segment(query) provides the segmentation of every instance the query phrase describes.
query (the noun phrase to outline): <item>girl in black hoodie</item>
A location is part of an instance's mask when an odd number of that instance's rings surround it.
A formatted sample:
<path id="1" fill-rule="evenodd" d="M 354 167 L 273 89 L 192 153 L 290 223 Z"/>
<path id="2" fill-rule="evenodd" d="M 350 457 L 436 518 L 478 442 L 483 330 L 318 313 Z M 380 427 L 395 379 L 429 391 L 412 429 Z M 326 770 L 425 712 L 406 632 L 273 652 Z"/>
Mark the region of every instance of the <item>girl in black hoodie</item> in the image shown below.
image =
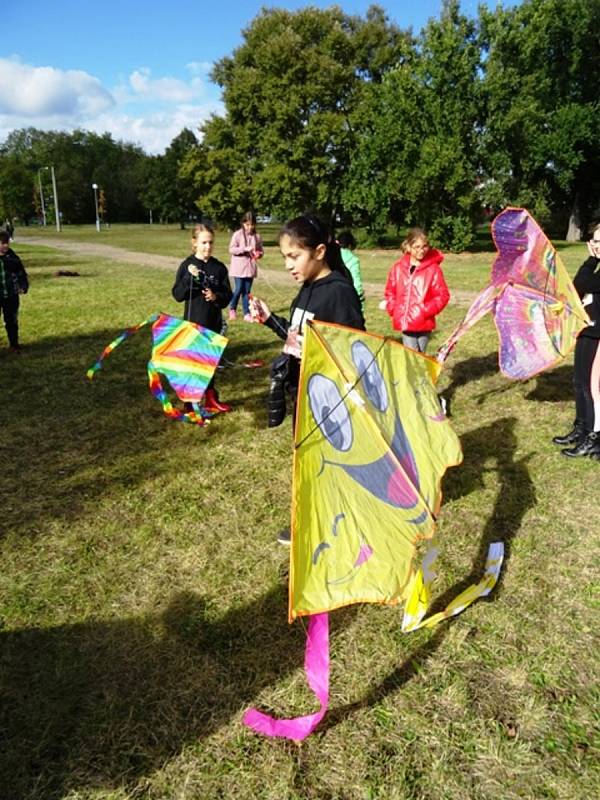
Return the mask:
<path id="1" fill-rule="evenodd" d="M 285 406 L 280 416 L 273 414 L 272 399 L 275 382 L 283 380 L 295 403 L 298 385 L 304 326 L 310 320 L 335 323 L 362 330 L 365 329 L 360 300 L 354 287 L 351 276 L 343 262 L 338 244 L 332 239 L 326 226 L 319 220 L 311 216 L 304 215 L 287 222 L 279 234 L 279 243 L 286 267 L 295 281 L 302 285 L 292 305 L 289 320 L 272 313 L 265 302 L 252 297 L 250 310 L 254 319 L 272 329 L 285 343 L 283 351 L 286 357 L 276 359 L 271 369 L 271 386 L 269 426 L 282 423 Z M 289 544 L 289 531 L 283 531 L 277 540 L 283 544 Z"/>
<path id="2" fill-rule="evenodd" d="M 573 281 L 575 287 L 591 320 L 591 324 L 580 332 L 576 342 L 574 362 L 574 381 L 576 409 L 576 417 L 572 431 L 563 436 L 556 436 L 553 440 L 554 444 L 572 446 L 560 451 L 567 457 L 589 456 L 600 461 L 600 273 L 598 269 L 600 262 L 600 224 L 593 229 L 592 238 L 588 243 L 589 258 L 581 265 Z"/>
<path id="3" fill-rule="evenodd" d="M 207 222 L 195 225 L 192 235 L 192 245 L 194 253 L 185 259 L 179 266 L 172 292 L 173 298 L 179 302 L 185 302 L 184 318 L 220 334 L 222 327 L 222 309 L 228 305 L 232 296 L 227 269 L 224 264 L 212 256 L 214 237 L 214 230 Z M 204 398 L 204 406 L 207 411 L 226 412 L 231 410 L 231 406 L 219 401 L 214 386 L 214 377 L 207 387 Z"/>
<path id="4" fill-rule="evenodd" d="M 292 391 L 297 387 L 304 327 L 309 320 L 337 323 L 362 330 L 365 329 L 360 300 L 354 287 L 351 276 L 343 262 L 338 244 L 330 237 L 327 227 L 319 220 L 311 216 L 306 215 L 290 220 L 282 229 L 279 235 L 279 243 L 286 267 L 295 281 L 301 284 L 300 291 L 292 303 L 289 320 L 272 313 L 264 301 L 252 298 L 251 312 L 254 319 L 272 329 L 280 338 L 285 340 L 284 353 L 289 354 L 288 383 Z"/>

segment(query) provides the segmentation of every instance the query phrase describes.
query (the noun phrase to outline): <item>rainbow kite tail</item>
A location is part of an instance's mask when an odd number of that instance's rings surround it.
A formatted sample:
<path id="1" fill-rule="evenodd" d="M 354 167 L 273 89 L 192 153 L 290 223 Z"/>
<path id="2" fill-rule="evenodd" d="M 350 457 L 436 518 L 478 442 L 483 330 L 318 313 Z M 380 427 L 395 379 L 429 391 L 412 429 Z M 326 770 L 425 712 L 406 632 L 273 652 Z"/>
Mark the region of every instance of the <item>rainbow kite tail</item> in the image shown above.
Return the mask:
<path id="1" fill-rule="evenodd" d="M 183 411 L 178 409 L 173 406 L 168 396 L 161 383 L 159 375 L 151 361 L 147 365 L 150 392 L 162 405 L 163 413 L 172 420 L 203 426 L 214 414 L 207 411 L 197 403 L 191 402 L 192 411 Z"/>
<path id="2" fill-rule="evenodd" d="M 97 372 L 101 369 L 104 359 L 118 346 L 124 341 L 145 326 L 156 321 L 161 314 L 155 313 L 137 325 L 126 329 L 108 345 L 104 349 L 98 360 L 86 373 L 88 379 L 92 380 Z"/>

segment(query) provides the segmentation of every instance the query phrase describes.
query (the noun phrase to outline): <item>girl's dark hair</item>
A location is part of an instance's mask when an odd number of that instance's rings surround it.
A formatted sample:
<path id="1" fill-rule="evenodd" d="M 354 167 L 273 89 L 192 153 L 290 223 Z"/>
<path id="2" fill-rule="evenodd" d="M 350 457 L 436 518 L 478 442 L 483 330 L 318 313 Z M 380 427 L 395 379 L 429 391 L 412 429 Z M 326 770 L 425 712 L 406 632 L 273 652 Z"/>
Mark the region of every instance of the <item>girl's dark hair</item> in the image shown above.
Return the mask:
<path id="1" fill-rule="evenodd" d="M 241 223 L 243 224 L 247 222 L 253 223 L 251 224 L 255 226 L 257 221 L 256 216 L 253 211 L 249 211 L 245 212 L 241 219 Z"/>
<path id="2" fill-rule="evenodd" d="M 325 261 L 331 270 L 340 273 L 353 286 L 351 274 L 345 265 L 342 258 L 339 244 L 332 237 L 326 224 L 315 216 L 309 214 L 305 214 L 288 221 L 279 232 L 279 240 L 285 235 L 302 247 L 314 250 L 321 244 L 326 244 Z"/>
<path id="3" fill-rule="evenodd" d="M 351 232 L 346 230 L 347 231 L 342 231 L 338 234 L 337 239 L 340 247 L 348 249 L 353 250 L 355 249 L 357 244 L 355 238 Z"/>

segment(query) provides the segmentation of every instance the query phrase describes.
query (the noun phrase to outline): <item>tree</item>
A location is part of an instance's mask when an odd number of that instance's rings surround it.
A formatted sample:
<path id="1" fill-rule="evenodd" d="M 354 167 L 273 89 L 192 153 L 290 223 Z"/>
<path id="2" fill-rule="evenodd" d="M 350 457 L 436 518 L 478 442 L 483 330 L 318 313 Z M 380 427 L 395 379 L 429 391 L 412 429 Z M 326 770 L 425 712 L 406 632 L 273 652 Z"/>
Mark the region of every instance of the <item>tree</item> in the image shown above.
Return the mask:
<path id="1" fill-rule="evenodd" d="M 195 202 L 196 192 L 193 179 L 185 167 L 187 157 L 198 148 L 198 140 L 191 130 L 184 128 L 182 132 L 172 140 L 164 155 L 150 158 L 146 166 L 141 194 L 144 204 L 164 222 L 175 220 L 179 222 L 181 229 L 185 229 L 185 224 L 198 210 Z"/>
<path id="2" fill-rule="evenodd" d="M 142 218 L 143 209 L 139 200 L 141 165 L 147 157 L 139 148 L 133 145 L 114 141 L 108 132 L 101 135 L 80 130 L 69 133 L 52 131 L 45 132 L 30 128 L 11 132 L 0 151 L 13 158 L 18 159 L 28 173 L 30 202 L 32 195 L 32 187 L 38 184 L 38 171 L 52 165 L 55 171 L 61 211 L 66 222 L 83 223 L 92 221 L 95 217 L 94 199 L 91 185 L 96 182 L 110 199 L 111 219 L 115 221 L 136 221 Z M 43 187 L 49 188 L 48 172 L 41 172 Z M 49 208 L 54 201 L 47 196 Z M 31 203 L 30 216 L 34 209 Z"/>
<path id="3" fill-rule="evenodd" d="M 580 238 L 582 227 L 599 211 L 600 183 L 600 155 L 597 145 L 597 119 L 600 108 L 597 89 L 600 66 L 597 27 L 600 16 L 600 0 L 526 0 L 512 9 L 481 10 L 481 45 L 484 51 L 482 150 L 485 177 L 484 192 L 487 202 L 496 207 L 510 204 L 525 205 L 543 222 L 558 221 L 564 233 L 569 228 L 571 238 Z"/>
<path id="4" fill-rule="evenodd" d="M 460 14 L 458 0 L 446 0 L 439 20 L 431 20 L 417 39 L 402 64 L 385 76 L 381 84 L 370 88 L 362 109 L 363 124 L 357 136 L 358 143 L 344 197 L 346 204 L 355 209 L 363 209 L 369 229 L 375 238 L 383 233 L 389 221 L 399 224 L 417 224 L 428 229 L 433 239 L 442 246 L 461 251 L 471 243 L 480 213 L 480 203 L 477 191 L 478 173 L 477 139 L 479 54 L 474 23 Z"/>
<path id="5" fill-rule="evenodd" d="M 31 176 L 26 167 L 19 158 L 9 155 L 0 155 L 0 219 L 13 220 L 17 217 L 27 224 L 29 220 L 33 215 L 33 202 Z"/>
<path id="6" fill-rule="evenodd" d="M 264 9 L 243 33 L 244 41 L 234 54 L 216 63 L 212 77 L 223 89 L 226 119 L 214 117 L 203 127 L 204 143 L 194 157 L 197 168 L 195 179 L 202 206 L 222 213 L 230 223 L 251 206 L 286 218 L 311 207 L 331 218 L 342 212 L 341 203 L 343 184 L 355 144 L 352 116 L 365 82 L 379 82 L 400 57 L 406 36 L 389 23 L 382 9 L 373 5 L 364 20 L 346 15 L 336 6 L 323 10 L 310 7 L 294 13 L 278 9 Z"/>

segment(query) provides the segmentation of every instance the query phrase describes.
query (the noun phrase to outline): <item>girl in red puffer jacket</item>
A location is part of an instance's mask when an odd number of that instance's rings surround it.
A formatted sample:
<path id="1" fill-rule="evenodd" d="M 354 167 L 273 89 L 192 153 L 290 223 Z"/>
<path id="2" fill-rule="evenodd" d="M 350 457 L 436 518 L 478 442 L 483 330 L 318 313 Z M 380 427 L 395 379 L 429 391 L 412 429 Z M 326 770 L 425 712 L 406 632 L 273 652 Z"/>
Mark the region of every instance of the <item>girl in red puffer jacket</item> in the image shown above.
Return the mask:
<path id="1" fill-rule="evenodd" d="M 431 332 L 436 327 L 435 316 L 441 312 L 449 302 L 450 296 L 440 265 L 444 257 L 440 251 L 430 247 L 426 232 L 419 228 L 412 228 L 402 246 L 403 256 L 393 264 L 389 272 L 385 288 L 385 309 L 392 319 L 393 328 L 402 332 L 402 341 L 404 345 L 420 352 L 425 352 Z"/>

